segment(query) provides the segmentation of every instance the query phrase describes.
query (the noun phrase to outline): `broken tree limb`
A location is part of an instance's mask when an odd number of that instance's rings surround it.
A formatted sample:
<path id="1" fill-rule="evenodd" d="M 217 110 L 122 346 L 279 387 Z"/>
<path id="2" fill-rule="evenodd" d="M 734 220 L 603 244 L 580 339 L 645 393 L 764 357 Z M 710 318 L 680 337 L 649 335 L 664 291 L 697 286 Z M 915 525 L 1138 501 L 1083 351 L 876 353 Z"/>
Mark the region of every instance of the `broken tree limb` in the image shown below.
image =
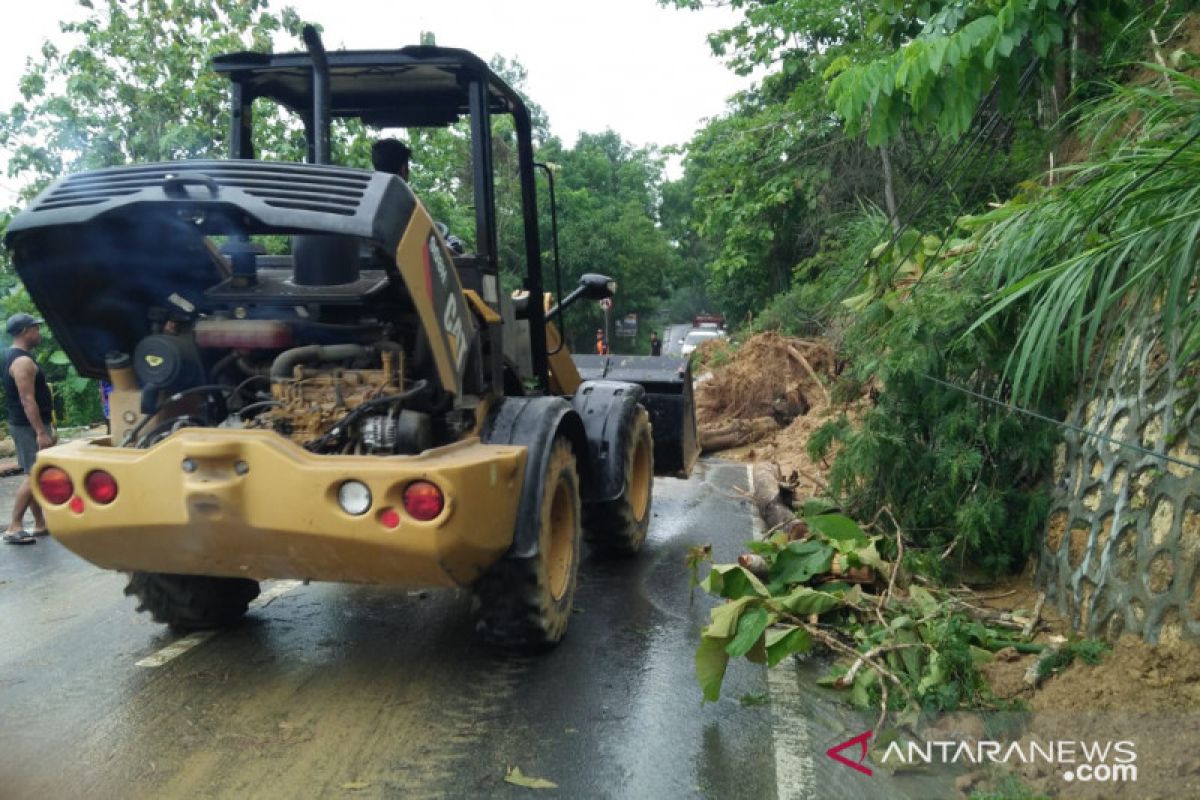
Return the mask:
<path id="1" fill-rule="evenodd" d="M 1049 664 L 1058 654 L 1061 648 L 1057 645 L 1052 645 L 1045 648 L 1034 662 L 1030 664 L 1024 676 L 1024 681 L 1029 687 L 1037 688 L 1040 684 L 1050 673 Z"/>
<path id="2" fill-rule="evenodd" d="M 702 426 L 699 431 L 701 448 L 704 452 L 718 451 L 751 443 L 779 429 L 779 425 L 773 417 L 759 417 L 748 420 L 737 419 L 729 422 Z"/>
<path id="3" fill-rule="evenodd" d="M 1037 601 L 1031 617 L 1022 629 L 1022 637 L 1028 638 L 1032 635 L 1033 631 L 1039 622 L 1046 598 L 1046 592 L 1039 592 Z"/>
<path id="4" fill-rule="evenodd" d="M 753 500 L 757 512 L 769 530 L 784 530 L 790 539 L 805 538 L 808 534 L 807 525 L 793 513 L 780 483 L 777 467 L 772 464 L 759 463 L 754 465 L 752 473 L 754 483 Z"/>
<path id="5" fill-rule="evenodd" d="M 825 399 L 827 406 L 832 404 L 831 397 L 809 362 L 796 348 L 788 344 L 787 351 L 801 366 L 812 380 L 820 389 Z"/>

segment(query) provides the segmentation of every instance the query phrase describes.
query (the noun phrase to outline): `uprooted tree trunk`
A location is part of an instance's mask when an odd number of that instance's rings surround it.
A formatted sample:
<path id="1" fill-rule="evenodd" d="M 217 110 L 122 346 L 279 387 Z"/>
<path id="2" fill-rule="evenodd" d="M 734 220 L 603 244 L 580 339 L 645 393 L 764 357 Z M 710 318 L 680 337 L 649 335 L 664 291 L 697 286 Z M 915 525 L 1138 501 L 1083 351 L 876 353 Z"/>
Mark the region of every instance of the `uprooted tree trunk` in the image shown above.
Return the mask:
<path id="1" fill-rule="evenodd" d="M 737 419 L 727 422 L 710 425 L 701 426 L 700 433 L 701 449 L 705 452 L 718 451 L 751 443 L 779 429 L 779 423 L 772 417 L 759 417 L 750 420 Z"/>
<path id="2" fill-rule="evenodd" d="M 789 488 L 781 484 L 776 465 L 760 463 L 753 466 L 753 501 L 757 511 L 769 530 L 783 530 L 793 539 L 804 538 L 808 532 L 807 524 L 795 515 L 791 506 L 791 492 Z"/>

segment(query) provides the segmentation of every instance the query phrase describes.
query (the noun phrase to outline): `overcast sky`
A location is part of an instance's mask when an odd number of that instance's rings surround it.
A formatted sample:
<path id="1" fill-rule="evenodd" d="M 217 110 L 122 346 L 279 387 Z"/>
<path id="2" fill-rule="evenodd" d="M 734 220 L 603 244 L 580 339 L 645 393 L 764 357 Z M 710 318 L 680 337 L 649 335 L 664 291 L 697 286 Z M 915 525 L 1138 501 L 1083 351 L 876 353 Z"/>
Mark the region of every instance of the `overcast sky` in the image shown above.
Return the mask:
<path id="1" fill-rule="evenodd" d="M 610 127 L 635 145 L 685 143 L 705 118 L 722 113 L 727 98 L 748 84 L 711 55 L 705 35 L 727 25 L 732 18 L 726 9 L 691 12 L 660 8 L 654 0 L 431 0 L 423 3 L 394 0 L 294 0 L 271 3 L 275 10 L 291 4 L 304 19 L 322 24 L 327 48 L 392 48 L 418 42 L 420 31 L 434 31 L 440 45 L 469 49 L 487 60 L 495 53 L 520 60 L 529 71 L 528 92 L 548 113 L 552 131 L 571 145 L 580 131 L 598 132 Z M 27 58 L 36 54 L 45 38 L 58 38 L 58 20 L 80 15 L 76 0 L 34 0 L 9 13 L 0 29 L 0 107 L 7 109 L 17 98 L 16 86 Z M 0 200 L 10 194 L 11 180 L 0 173 Z M 300 49 L 299 42 L 277 44 L 279 50 Z"/>

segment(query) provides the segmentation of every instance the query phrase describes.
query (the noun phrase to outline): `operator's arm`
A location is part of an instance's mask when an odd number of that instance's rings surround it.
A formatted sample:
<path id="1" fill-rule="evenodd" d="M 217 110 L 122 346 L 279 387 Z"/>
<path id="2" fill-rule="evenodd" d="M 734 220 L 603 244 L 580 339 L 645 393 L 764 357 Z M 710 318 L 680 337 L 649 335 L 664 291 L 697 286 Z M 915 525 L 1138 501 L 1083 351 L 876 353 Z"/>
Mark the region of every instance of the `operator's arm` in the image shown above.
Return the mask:
<path id="1" fill-rule="evenodd" d="M 22 356 L 14 361 L 10 368 L 10 372 L 16 384 L 21 402 L 26 415 L 36 434 L 39 448 L 50 447 L 53 442 L 40 416 L 40 411 L 35 394 L 35 380 L 37 373 L 37 367 L 29 356 Z"/>

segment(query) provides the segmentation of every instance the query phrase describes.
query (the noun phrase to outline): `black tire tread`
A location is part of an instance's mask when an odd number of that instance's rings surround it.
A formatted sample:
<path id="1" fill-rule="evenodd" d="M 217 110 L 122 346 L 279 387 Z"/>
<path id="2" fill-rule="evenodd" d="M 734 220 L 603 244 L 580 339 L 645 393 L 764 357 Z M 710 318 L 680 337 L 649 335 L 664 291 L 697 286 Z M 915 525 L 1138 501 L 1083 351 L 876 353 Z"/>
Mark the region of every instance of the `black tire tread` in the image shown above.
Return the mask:
<path id="1" fill-rule="evenodd" d="M 581 513 L 579 497 L 579 481 L 574 450 L 566 439 L 560 437 L 555 440 L 544 480 L 546 484 L 539 523 L 544 526 L 540 534 L 545 534 L 554 492 L 553 480 L 559 480 L 564 473 L 573 486 L 576 525 L 571 573 L 562 599 L 556 602 L 552 596 L 542 558 L 546 536 L 539 535 L 539 551 L 536 556 L 524 559 L 504 558 L 493 565 L 475 585 L 476 630 L 481 639 L 492 645 L 509 649 L 530 650 L 544 649 L 557 643 L 563 636 L 570 618 L 581 548 Z"/>
<path id="2" fill-rule="evenodd" d="M 592 554 L 601 557 L 618 558 L 629 557 L 638 553 L 644 544 L 652 514 L 653 496 L 651 491 L 645 513 L 640 521 L 636 518 L 631 504 L 628 499 L 632 476 L 634 449 L 631 445 L 642 437 L 651 459 L 650 480 L 653 481 L 653 440 L 648 413 L 640 406 L 634 424 L 629 427 L 628 441 L 623 442 L 625 491 L 617 499 L 607 502 L 591 503 L 584 506 L 584 535 Z"/>
<path id="3" fill-rule="evenodd" d="M 181 631 L 207 630 L 229 626 L 239 621 L 248 609 L 249 603 L 257 597 L 260 591 L 258 582 L 250 579 L 140 572 L 133 572 L 124 591 L 125 595 L 138 597 L 138 612 L 149 612 L 154 620 Z"/>

